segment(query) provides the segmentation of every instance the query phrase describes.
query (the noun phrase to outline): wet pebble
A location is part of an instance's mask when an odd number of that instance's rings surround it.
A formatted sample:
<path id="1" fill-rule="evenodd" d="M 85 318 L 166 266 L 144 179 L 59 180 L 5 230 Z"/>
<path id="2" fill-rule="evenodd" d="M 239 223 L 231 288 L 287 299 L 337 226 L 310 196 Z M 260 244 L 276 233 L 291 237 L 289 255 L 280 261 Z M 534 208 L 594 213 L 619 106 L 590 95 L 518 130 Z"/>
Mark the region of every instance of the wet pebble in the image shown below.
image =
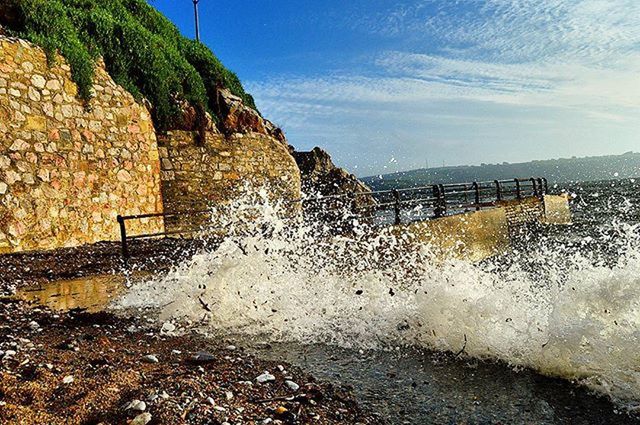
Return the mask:
<path id="1" fill-rule="evenodd" d="M 162 325 L 161 329 L 161 333 L 163 334 L 167 334 L 172 333 L 176 330 L 176 326 L 172 323 L 170 322 L 166 322 Z"/>
<path id="2" fill-rule="evenodd" d="M 146 363 L 158 363 L 159 361 L 159 359 L 154 355 L 146 355 L 142 357 L 142 361 Z"/>
<path id="3" fill-rule="evenodd" d="M 126 409 L 127 410 L 131 410 L 138 411 L 142 412 L 146 410 L 146 404 L 144 401 L 138 400 L 136 399 L 129 403 L 129 404 Z"/>
<path id="4" fill-rule="evenodd" d="M 145 412 L 138 415 L 130 422 L 129 421 L 129 425 L 145 425 L 149 423 L 151 421 L 152 417 L 150 413 L 146 412 Z"/>
<path id="5" fill-rule="evenodd" d="M 300 388 L 300 386 L 296 383 L 290 380 L 286 380 L 285 383 L 286 386 L 292 391 L 298 391 Z"/>
<path id="6" fill-rule="evenodd" d="M 275 381 L 276 377 L 267 372 L 265 372 L 265 373 L 257 377 L 256 380 L 259 383 L 264 383 L 268 382 Z"/>
<path id="7" fill-rule="evenodd" d="M 207 363 L 215 361 L 215 356 L 209 353 L 205 352 L 198 352 L 192 357 L 192 361 L 198 363 Z"/>

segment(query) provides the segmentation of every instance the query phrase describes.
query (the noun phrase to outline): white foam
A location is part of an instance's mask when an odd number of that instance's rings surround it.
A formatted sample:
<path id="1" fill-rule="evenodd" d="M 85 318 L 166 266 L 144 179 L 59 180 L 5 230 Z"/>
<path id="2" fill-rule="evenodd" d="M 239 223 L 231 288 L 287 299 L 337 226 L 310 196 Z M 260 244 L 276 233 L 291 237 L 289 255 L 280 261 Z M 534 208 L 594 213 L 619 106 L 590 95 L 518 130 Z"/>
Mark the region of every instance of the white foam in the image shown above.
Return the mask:
<path id="1" fill-rule="evenodd" d="M 273 341 L 320 342 L 352 347 L 379 348 L 405 344 L 458 352 L 464 347 L 464 353 L 474 357 L 500 359 L 513 365 L 533 368 L 543 373 L 578 380 L 632 407 L 640 397 L 640 353 L 637 348 L 640 335 L 640 248 L 638 227 L 616 223 L 619 259 L 608 265 L 570 245 L 563 249 L 538 242 L 529 260 L 498 268 L 490 263 L 475 265 L 460 261 L 435 261 L 426 247 L 406 252 L 397 248 L 402 244 L 385 232 L 375 239 L 362 236 L 328 238 L 325 226 L 296 226 L 278 218 L 277 209 L 262 201 L 262 214 L 252 219 L 253 236 L 230 237 L 215 250 L 203 251 L 162 278 L 137 283 L 118 303 L 122 308 L 156 308 L 163 320 L 189 320 L 205 330 L 265 337 Z M 247 230 L 247 221 L 217 211 L 219 217 L 227 217 L 226 228 Z"/>

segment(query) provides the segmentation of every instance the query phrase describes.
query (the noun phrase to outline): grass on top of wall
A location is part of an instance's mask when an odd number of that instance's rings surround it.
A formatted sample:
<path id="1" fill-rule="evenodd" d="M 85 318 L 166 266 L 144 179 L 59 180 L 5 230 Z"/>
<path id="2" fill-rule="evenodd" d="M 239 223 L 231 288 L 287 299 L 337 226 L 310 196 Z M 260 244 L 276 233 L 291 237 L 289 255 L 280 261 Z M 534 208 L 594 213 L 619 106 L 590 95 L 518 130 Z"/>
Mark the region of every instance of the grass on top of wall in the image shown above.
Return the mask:
<path id="1" fill-rule="evenodd" d="M 226 68 L 208 48 L 202 44 L 182 36 L 179 31 L 169 20 L 143 0 L 9 0 L 14 10 L 15 20 L 7 24 L 15 33 L 43 47 L 51 61 L 55 58 L 55 52 L 60 52 L 70 64 L 73 80 L 78 84 L 80 97 L 90 100 L 97 57 L 103 57 L 108 71 L 112 78 L 139 99 L 143 97 L 147 98 L 153 106 L 153 118 L 158 129 L 164 130 L 179 122 L 180 116 L 176 99 L 183 99 L 197 107 L 215 111 L 215 93 L 218 85 L 225 87 L 244 100 L 245 104 L 255 108 L 254 100 L 243 88 L 237 76 Z"/>

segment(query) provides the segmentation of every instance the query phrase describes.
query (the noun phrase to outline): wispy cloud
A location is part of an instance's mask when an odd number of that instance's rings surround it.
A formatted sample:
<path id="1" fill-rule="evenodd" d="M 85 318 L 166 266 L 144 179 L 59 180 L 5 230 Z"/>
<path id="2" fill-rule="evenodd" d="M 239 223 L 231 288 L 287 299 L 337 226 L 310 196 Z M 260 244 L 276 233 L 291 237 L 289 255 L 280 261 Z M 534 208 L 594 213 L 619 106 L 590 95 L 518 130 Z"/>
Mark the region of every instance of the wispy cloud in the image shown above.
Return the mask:
<path id="1" fill-rule="evenodd" d="M 287 75 L 249 84 L 262 109 L 285 128 L 293 142 L 305 148 L 320 142 L 337 152 L 341 163 L 359 165 L 363 173 L 385 170 L 386 158 L 407 156 L 395 166 L 405 168 L 423 165 L 423 156 L 434 156 L 433 151 L 448 162 L 528 159 L 522 155 L 540 157 L 557 156 L 574 150 L 576 154 L 603 153 L 607 150 L 626 150 L 637 145 L 640 124 L 640 0 L 592 0 L 572 1 L 550 0 L 497 0 L 470 2 L 441 0 L 409 2 L 382 13 L 351 20 L 349 25 L 393 39 L 402 40 L 397 49 L 373 52 L 365 72 L 331 75 Z M 489 152 L 481 154 L 465 152 L 463 147 L 488 142 Z M 356 157 L 364 144 L 379 157 L 373 158 Z"/>

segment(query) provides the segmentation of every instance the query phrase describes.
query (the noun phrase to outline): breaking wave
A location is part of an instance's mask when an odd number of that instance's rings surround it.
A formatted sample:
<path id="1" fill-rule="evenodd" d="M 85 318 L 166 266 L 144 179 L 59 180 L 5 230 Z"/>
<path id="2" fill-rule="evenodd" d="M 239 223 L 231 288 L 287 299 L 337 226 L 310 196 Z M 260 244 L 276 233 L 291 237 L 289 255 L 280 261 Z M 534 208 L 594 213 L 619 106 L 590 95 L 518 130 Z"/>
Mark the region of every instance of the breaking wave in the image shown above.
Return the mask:
<path id="1" fill-rule="evenodd" d="M 640 296 L 640 232 L 638 226 L 613 220 L 587 236 L 559 234 L 540 237 L 503 257 L 476 264 L 450 259 L 436 258 L 428 246 L 407 248 L 408 235 L 398 238 L 386 231 L 371 232 L 367 225 L 353 220 L 355 231 L 348 236 L 332 236 L 325 224 L 304 225 L 280 218 L 277 205 L 271 205 L 263 194 L 232 208 L 233 215 L 215 211 L 232 235 L 214 248 L 204 250 L 163 277 L 135 284 L 119 303 L 120 308 L 156 308 L 162 320 L 187 323 L 212 333 L 238 334 L 280 342 L 325 343 L 349 347 L 383 349 L 405 344 L 480 358 L 498 359 L 517 367 L 528 367 L 549 375 L 575 380 L 606 394 L 633 410 L 640 405 Z"/>

